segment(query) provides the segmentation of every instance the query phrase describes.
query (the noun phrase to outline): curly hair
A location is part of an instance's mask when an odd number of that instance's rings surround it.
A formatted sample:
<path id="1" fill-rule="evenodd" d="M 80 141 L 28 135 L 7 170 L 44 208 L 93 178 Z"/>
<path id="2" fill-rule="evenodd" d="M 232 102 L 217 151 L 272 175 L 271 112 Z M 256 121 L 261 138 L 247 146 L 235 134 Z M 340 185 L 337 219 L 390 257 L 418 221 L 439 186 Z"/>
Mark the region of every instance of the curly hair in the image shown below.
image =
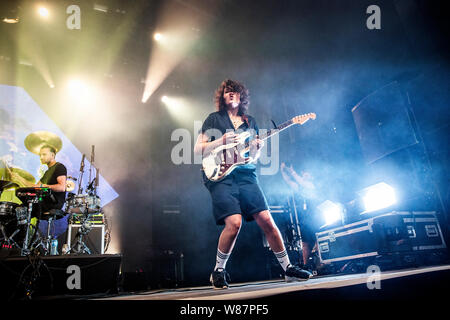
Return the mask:
<path id="1" fill-rule="evenodd" d="M 248 89 L 244 85 L 239 82 L 234 80 L 226 79 L 220 85 L 215 92 L 215 97 L 214 99 L 216 111 L 226 110 L 226 105 L 223 96 L 225 88 L 229 88 L 231 90 L 240 94 L 240 103 L 238 113 L 240 115 L 246 115 L 250 101 L 249 100 L 250 95 Z"/>

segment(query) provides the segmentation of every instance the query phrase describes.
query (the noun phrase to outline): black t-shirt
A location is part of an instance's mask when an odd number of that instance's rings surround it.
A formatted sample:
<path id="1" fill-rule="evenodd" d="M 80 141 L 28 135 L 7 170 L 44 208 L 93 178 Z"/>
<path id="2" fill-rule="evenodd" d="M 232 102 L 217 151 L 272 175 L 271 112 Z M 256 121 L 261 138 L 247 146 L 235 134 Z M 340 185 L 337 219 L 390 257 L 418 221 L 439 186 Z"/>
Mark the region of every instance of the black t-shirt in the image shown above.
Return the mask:
<path id="1" fill-rule="evenodd" d="M 246 115 L 243 123 L 236 131 L 233 125 L 227 111 L 225 110 L 210 113 L 203 123 L 201 130 L 201 133 L 206 134 L 209 138 L 208 142 L 221 138 L 223 134 L 230 130 L 239 132 L 251 130 L 254 136 L 255 134 L 259 134 L 259 130 L 255 120 L 252 116 Z M 241 174 L 249 174 L 255 176 L 256 165 L 253 163 L 237 167 L 232 171 Z M 211 182 L 202 171 L 203 180 L 205 184 L 215 183 L 219 183 L 221 182 Z M 223 181 L 229 177 L 225 177 L 222 181 Z"/>
<path id="2" fill-rule="evenodd" d="M 66 167 L 62 164 L 56 161 L 55 165 L 51 166 L 44 174 L 40 180 L 42 184 L 53 185 L 58 184 L 57 179 L 60 176 L 67 176 L 67 171 Z M 53 191 L 53 194 L 57 202 L 56 204 L 52 204 L 47 200 L 44 204 L 43 209 L 61 209 L 65 203 L 66 192 L 57 192 Z"/>

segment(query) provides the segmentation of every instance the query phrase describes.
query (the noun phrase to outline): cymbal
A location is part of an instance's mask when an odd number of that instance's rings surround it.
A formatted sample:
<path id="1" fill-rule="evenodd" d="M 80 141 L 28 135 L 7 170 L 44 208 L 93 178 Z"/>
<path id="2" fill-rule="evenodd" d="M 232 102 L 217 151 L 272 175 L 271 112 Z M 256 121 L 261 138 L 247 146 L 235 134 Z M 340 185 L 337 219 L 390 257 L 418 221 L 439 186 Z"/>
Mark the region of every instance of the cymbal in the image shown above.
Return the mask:
<path id="1" fill-rule="evenodd" d="M 66 180 L 66 191 L 69 192 L 74 190 L 75 188 L 75 183 L 71 180 Z"/>
<path id="2" fill-rule="evenodd" d="M 16 173 L 29 182 L 33 183 L 33 185 L 36 181 L 33 175 L 26 171 L 22 169 L 16 167 L 12 167 L 8 169 Z M 0 176 L 4 176 L 3 177 L 7 176 L 9 177 L 10 176 L 8 171 L 4 168 L 0 168 Z M 16 183 L 20 186 L 20 182 L 10 178 L 12 183 L 13 182 Z"/>
<path id="3" fill-rule="evenodd" d="M 31 152 L 39 156 L 40 148 L 45 145 L 49 145 L 55 148 L 56 152 L 60 151 L 62 147 L 62 140 L 55 134 L 50 132 L 44 131 L 37 131 L 30 134 L 25 138 L 24 143 L 25 147 Z"/>
<path id="4" fill-rule="evenodd" d="M 11 181 L 1 180 L 0 181 L 0 193 L 5 189 L 13 187 L 18 187 L 19 185 Z"/>

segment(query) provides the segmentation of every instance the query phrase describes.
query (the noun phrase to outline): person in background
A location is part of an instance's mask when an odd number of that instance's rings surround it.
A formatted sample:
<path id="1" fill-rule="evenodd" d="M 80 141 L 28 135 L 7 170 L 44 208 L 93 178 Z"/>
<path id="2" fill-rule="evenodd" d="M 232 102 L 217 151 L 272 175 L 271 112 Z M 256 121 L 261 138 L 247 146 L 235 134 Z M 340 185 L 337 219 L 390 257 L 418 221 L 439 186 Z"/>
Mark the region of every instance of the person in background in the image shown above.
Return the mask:
<path id="1" fill-rule="evenodd" d="M 313 176 L 309 173 L 303 170 L 300 175 L 293 169 L 292 165 L 287 166 L 283 161 L 280 166 L 282 176 L 284 180 L 290 187 L 294 194 L 294 202 L 303 210 L 299 210 L 300 214 L 299 218 L 302 247 L 303 265 L 307 268 L 312 268 L 308 262 L 313 250 L 317 248 L 315 234 L 318 230 L 317 222 L 318 218 L 315 216 L 314 205 L 318 199 L 316 185 L 315 187 Z"/>

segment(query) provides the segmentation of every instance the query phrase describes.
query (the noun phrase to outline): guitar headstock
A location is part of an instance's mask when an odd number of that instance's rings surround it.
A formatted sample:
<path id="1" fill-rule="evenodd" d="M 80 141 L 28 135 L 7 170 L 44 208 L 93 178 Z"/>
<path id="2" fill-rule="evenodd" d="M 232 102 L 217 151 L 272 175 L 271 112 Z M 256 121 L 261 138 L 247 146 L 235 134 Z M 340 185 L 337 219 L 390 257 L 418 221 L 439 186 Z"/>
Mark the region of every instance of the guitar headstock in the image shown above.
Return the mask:
<path id="1" fill-rule="evenodd" d="M 300 115 L 293 118 L 292 121 L 297 124 L 302 125 L 308 121 L 310 119 L 315 120 L 316 118 L 316 114 L 314 113 L 309 113 L 301 115 Z"/>

